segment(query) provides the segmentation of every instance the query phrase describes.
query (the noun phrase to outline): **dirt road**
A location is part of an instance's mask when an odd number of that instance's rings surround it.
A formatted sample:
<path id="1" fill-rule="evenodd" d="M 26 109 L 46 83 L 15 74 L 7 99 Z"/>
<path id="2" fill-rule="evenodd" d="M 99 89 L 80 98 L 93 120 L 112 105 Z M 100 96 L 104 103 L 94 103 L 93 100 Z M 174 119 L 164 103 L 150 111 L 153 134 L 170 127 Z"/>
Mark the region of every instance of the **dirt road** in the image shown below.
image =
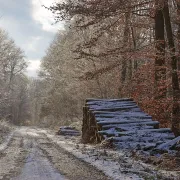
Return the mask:
<path id="1" fill-rule="evenodd" d="M 34 128 L 22 127 L 23 128 L 18 128 L 5 144 L 0 146 L 0 179 L 5 180 L 11 179 L 14 180 L 76 180 L 105 180 L 109 179 L 101 172 L 96 169 L 92 166 L 78 159 L 63 149 L 59 147 L 56 143 L 52 143 L 47 137 L 45 133 Z"/>

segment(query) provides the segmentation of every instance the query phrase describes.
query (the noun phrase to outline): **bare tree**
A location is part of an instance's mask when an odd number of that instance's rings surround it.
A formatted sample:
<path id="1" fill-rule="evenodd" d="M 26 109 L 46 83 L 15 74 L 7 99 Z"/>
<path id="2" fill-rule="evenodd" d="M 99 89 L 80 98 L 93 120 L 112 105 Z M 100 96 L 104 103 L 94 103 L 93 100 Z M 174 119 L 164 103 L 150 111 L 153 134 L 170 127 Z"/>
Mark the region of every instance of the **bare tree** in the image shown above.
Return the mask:
<path id="1" fill-rule="evenodd" d="M 4 31 L 0 29 L 0 57 L 1 55 L 0 64 L 0 82 L 1 86 L 0 91 L 0 118 L 4 118 L 8 117 L 13 123 L 20 123 L 20 122 L 23 118 L 25 113 L 24 108 L 25 108 L 26 88 L 28 83 L 27 79 L 23 73 L 27 66 L 24 58 L 24 54 L 22 50 L 15 45 L 14 41 L 9 38 L 7 33 Z"/>

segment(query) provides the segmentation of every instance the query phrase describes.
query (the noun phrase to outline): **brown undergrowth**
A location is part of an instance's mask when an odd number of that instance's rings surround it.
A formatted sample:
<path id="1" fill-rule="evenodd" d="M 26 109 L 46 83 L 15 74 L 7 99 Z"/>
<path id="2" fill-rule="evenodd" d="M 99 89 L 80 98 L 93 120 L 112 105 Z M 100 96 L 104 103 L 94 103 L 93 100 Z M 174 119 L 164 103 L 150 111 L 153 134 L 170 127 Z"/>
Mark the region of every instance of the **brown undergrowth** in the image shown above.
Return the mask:
<path id="1" fill-rule="evenodd" d="M 140 160 L 147 164 L 153 165 L 154 166 L 158 169 L 160 170 L 173 171 L 179 171 L 180 173 L 180 154 L 179 152 L 175 155 L 171 155 L 167 153 L 165 153 L 158 157 L 156 156 L 145 156 L 137 154 L 133 157 L 137 160 Z"/>

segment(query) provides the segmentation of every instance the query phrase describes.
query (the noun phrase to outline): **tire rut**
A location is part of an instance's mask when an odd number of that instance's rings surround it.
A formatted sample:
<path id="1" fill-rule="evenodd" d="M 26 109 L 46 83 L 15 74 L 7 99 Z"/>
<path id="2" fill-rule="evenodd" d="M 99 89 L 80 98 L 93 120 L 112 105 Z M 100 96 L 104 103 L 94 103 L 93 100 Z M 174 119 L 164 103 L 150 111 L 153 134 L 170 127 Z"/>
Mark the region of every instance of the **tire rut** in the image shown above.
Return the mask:
<path id="1" fill-rule="evenodd" d="M 5 180 L 58 180 L 106 180 L 110 179 L 101 172 L 91 165 L 77 158 L 73 155 L 66 151 L 55 143 L 51 142 L 51 140 L 43 133 L 34 128 L 21 127 L 16 130 L 4 151 L 0 152 L 0 179 Z"/>
<path id="2" fill-rule="evenodd" d="M 0 179 L 7 180 L 8 180 L 15 176 L 19 174 L 24 163 L 24 162 L 26 155 L 27 152 L 26 151 L 23 147 L 23 137 L 18 135 L 16 132 L 9 142 L 8 145 L 5 150 L 0 152 Z"/>
<path id="3" fill-rule="evenodd" d="M 38 148 L 36 140 L 33 138 L 34 139 L 30 139 L 29 142 L 25 142 L 28 143 L 25 145 L 30 147 L 30 148 L 28 156 L 27 156 L 25 164 L 20 175 L 15 178 L 11 179 L 14 180 L 65 180 L 65 178 L 59 173 L 54 169 L 52 165 L 42 151 Z"/>
<path id="4" fill-rule="evenodd" d="M 94 167 L 93 166 L 88 164 L 82 160 L 78 159 L 73 155 L 63 149 L 56 144 L 51 142 L 47 137 L 45 137 L 37 139 L 39 147 L 48 158 L 54 165 L 56 169 L 60 171 L 61 173 L 62 174 L 70 180 L 85 180 L 83 179 L 90 180 L 106 180 L 111 179 L 104 175 L 104 173 L 98 170 Z"/>

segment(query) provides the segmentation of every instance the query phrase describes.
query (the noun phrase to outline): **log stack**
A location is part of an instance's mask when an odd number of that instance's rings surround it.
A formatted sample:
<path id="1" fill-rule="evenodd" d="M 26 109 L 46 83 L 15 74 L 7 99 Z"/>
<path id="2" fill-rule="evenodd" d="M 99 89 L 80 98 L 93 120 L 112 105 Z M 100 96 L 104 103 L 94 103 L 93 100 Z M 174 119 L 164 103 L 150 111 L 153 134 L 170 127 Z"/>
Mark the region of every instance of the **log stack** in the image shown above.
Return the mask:
<path id="1" fill-rule="evenodd" d="M 71 136 L 80 136 L 80 132 L 73 127 L 67 126 L 61 126 L 58 131 L 57 133 L 58 135 Z"/>
<path id="2" fill-rule="evenodd" d="M 159 128 L 159 121 L 153 121 L 151 116 L 142 111 L 134 101 L 130 98 L 125 98 L 123 99 L 87 99 L 85 106 L 83 109 L 83 118 L 82 135 L 82 139 L 83 143 L 99 143 L 103 140 L 110 140 L 118 148 L 146 150 L 159 148 L 164 146 L 162 145 L 171 144 L 173 142 L 177 143 L 174 135 L 171 130 L 172 129 L 166 128 Z"/>

